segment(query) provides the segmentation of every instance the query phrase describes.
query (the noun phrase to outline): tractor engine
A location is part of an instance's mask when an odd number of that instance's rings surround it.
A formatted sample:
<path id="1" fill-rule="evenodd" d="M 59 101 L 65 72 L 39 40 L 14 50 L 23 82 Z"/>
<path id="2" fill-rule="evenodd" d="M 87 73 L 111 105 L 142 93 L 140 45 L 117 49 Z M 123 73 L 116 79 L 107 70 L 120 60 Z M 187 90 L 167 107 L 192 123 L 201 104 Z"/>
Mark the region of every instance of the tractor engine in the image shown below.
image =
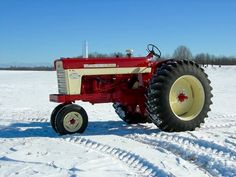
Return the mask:
<path id="1" fill-rule="evenodd" d="M 107 58 L 103 59 L 97 58 L 83 59 L 85 58 L 64 58 L 55 61 L 55 66 L 57 73 L 59 95 L 51 95 L 51 99 L 56 99 L 57 102 L 71 102 L 75 101 L 75 98 L 92 103 L 108 103 L 106 102 L 118 103 L 126 108 L 125 113 L 131 115 L 138 111 L 139 115 L 143 117 L 145 116 L 145 91 L 152 74 L 155 69 L 156 63 L 150 61 L 149 57 L 131 58 L 130 57 L 124 58 Z"/>

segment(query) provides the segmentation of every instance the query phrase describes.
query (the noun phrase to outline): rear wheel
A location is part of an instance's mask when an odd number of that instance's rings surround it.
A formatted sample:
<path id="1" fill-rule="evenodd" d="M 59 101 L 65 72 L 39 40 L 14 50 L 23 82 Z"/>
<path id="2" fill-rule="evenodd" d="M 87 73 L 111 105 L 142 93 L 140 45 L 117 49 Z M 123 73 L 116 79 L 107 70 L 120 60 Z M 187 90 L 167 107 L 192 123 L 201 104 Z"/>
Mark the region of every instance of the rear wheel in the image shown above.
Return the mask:
<path id="1" fill-rule="evenodd" d="M 147 111 L 151 120 L 161 129 L 167 131 L 180 131 L 193 130 L 201 124 L 207 116 L 207 114 L 210 110 L 210 105 L 212 104 L 211 99 L 212 98 L 210 82 L 207 75 L 204 72 L 197 64 L 191 61 L 182 60 L 180 61 L 172 61 L 174 60 L 164 63 L 158 68 L 157 73 L 153 77 L 150 83 L 149 87 L 147 91 Z"/>
<path id="2" fill-rule="evenodd" d="M 77 133 L 83 133 L 87 127 L 88 123 L 88 117 L 86 111 L 80 106 L 74 104 L 70 104 L 63 107 L 57 114 L 55 120 L 55 125 L 57 132 L 61 135 Z"/>

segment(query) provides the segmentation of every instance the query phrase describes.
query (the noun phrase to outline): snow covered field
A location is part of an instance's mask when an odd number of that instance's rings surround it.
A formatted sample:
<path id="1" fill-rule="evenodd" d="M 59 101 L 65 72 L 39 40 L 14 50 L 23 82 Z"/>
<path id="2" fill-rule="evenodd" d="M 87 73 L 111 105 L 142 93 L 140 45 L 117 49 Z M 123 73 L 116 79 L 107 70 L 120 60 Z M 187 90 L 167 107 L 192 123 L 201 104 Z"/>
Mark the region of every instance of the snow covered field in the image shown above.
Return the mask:
<path id="1" fill-rule="evenodd" d="M 88 114 L 89 118 L 89 125 L 85 133 L 81 135 L 77 134 L 68 136 L 59 136 L 50 128 L 49 119 L 51 112 L 57 104 L 48 102 L 48 95 L 51 93 L 57 93 L 56 72 L 8 71 L 0 71 L 0 176 L 19 176 L 23 177 L 32 176 L 103 176 L 118 176 L 212 176 L 236 176 L 236 67 L 210 67 L 205 69 L 212 83 L 213 91 L 213 102 L 212 109 L 206 122 L 201 128 L 191 132 L 173 133 L 160 132 L 154 124 L 142 124 L 130 126 L 121 121 L 115 113 L 111 104 L 106 104 L 92 105 L 88 103 L 76 102 L 84 107 Z"/>

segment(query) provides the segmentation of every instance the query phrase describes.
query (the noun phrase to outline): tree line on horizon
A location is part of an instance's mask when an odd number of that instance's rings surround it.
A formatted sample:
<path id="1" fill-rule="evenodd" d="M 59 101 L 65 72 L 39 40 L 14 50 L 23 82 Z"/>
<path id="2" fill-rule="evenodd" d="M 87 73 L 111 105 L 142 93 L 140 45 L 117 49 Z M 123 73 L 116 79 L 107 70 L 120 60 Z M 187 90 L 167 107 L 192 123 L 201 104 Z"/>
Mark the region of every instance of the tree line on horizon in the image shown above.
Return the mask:
<path id="1" fill-rule="evenodd" d="M 25 71 L 53 71 L 54 69 L 54 67 L 50 66 L 37 66 L 33 67 L 35 66 L 30 67 L 18 66 L 11 66 L 9 67 L 4 67 L 0 68 L 0 70 L 10 70 Z"/>
<path id="2" fill-rule="evenodd" d="M 218 66 L 225 65 L 236 65 L 236 57 L 234 56 L 218 56 L 212 55 L 208 53 L 201 53 L 194 56 L 192 54 L 189 48 L 185 46 L 181 45 L 183 46 L 179 46 L 174 52 L 172 57 L 179 60 L 182 59 L 194 60 L 195 62 L 199 64 L 208 66 L 209 65 L 220 65 Z"/>
<path id="3" fill-rule="evenodd" d="M 183 59 L 192 60 L 201 65 L 207 65 L 205 66 L 212 65 L 220 65 L 218 66 L 225 65 L 236 65 L 236 57 L 234 56 L 218 56 L 212 55 L 208 53 L 200 53 L 194 56 L 192 55 L 191 50 L 187 47 L 183 45 L 177 47 L 174 52 L 172 56 L 167 55 L 162 57 L 161 60 L 174 59 L 180 60 Z M 109 54 L 105 54 L 94 52 L 95 53 L 90 53 L 88 57 L 90 58 L 94 58 L 113 57 L 125 57 L 126 55 L 126 54 L 119 52 L 117 52 Z M 77 57 L 81 57 L 83 56 L 79 56 Z"/>
<path id="4" fill-rule="evenodd" d="M 187 47 L 183 45 L 182 45 L 178 47 L 177 47 L 174 52 L 172 56 L 167 55 L 163 56 L 160 60 L 174 59 L 180 60 L 183 59 L 192 60 L 201 65 L 207 66 L 210 65 L 220 65 L 218 66 L 227 65 L 236 65 L 236 57 L 234 56 L 218 56 L 212 55 L 208 53 L 201 53 L 194 56 L 192 55 L 191 50 Z M 54 66 L 41 66 L 29 67 L 15 66 L 12 66 L 8 67 L 4 67 L 0 68 L 0 70 L 26 70 L 33 71 L 31 70 L 38 71 L 50 71 L 54 70 Z M 93 52 L 88 55 L 89 58 L 98 58 L 113 57 L 117 57 L 117 58 L 126 56 L 127 55 L 121 52 L 116 52 L 108 54 L 103 53 Z M 80 55 L 82 56 L 78 56 L 76 57 L 81 58 L 84 56 Z"/>

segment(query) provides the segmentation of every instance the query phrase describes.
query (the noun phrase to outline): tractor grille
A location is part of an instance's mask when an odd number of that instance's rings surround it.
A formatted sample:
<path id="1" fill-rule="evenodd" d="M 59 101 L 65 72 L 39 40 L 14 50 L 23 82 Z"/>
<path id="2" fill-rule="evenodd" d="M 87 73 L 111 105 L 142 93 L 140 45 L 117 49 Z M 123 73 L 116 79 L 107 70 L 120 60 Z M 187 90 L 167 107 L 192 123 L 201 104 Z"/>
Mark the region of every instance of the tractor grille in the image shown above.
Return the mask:
<path id="1" fill-rule="evenodd" d="M 62 62 L 58 61 L 56 64 L 57 76 L 58 86 L 58 90 L 59 94 L 67 94 L 67 86 L 66 77 L 66 73 L 64 69 L 63 70 Z"/>

